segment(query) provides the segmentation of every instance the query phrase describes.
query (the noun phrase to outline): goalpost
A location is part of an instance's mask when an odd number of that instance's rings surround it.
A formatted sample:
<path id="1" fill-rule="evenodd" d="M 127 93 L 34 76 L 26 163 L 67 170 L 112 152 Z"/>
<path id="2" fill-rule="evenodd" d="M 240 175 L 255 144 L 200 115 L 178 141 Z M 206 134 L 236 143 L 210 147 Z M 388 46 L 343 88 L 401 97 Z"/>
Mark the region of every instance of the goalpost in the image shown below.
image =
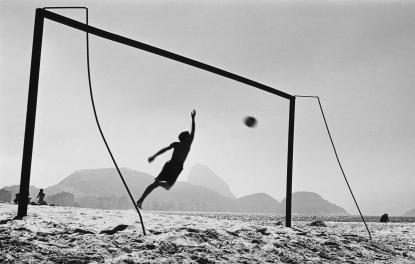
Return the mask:
<path id="1" fill-rule="evenodd" d="M 25 129 L 24 144 L 22 160 L 20 187 L 20 198 L 18 207 L 17 218 L 21 218 L 27 215 L 32 155 L 36 114 L 38 87 L 44 20 L 47 19 L 90 34 L 138 49 L 204 70 L 233 80 L 270 93 L 289 100 L 288 150 L 287 155 L 287 173 L 285 222 L 287 227 L 291 227 L 291 211 L 293 159 L 294 129 L 295 103 L 296 97 L 268 86 L 235 74 L 212 66 L 162 49 L 122 36 L 106 31 L 41 8 L 36 9 L 33 40 L 29 86 Z"/>

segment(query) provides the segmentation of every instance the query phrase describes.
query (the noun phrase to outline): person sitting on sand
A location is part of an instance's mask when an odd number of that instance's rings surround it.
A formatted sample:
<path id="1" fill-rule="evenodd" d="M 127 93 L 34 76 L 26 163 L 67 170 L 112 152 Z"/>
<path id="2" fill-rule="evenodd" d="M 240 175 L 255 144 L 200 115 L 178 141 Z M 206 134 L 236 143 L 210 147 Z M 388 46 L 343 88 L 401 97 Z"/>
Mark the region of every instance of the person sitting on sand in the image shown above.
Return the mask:
<path id="1" fill-rule="evenodd" d="M 16 193 L 15 198 L 13 201 L 14 204 L 18 204 L 19 203 L 19 199 L 20 199 L 19 193 Z"/>
<path id="2" fill-rule="evenodd" d="M 183 165 L 187 157 L 190 150 L 191 145 L 193 141 L 195 132 L 195 119 L 196 111 L 194 110 L 191 112 L 192 124 L 191 132 L 185 131 L 180 133 L 178 137 L 180 142 L 174 142 L 169 146 L 162 149 L 148 159 L 150 163 L 159 155 L 171 149 L 173 149 L 171 160 L 165 163 L 159 175 L 156 177 L 154 182 L 148 186 L 144 192 L 141 197 L 137 202 L 137 205 L 141 210 L 144 199 L 156 188 L 160 186 L 168 190 L 173 186 L 182 170 L 183 170 Z"/>
<path id="3" fill-rule="evenodd" d="M 48 204 L 44 201 L 45 193 L 43 192 L 43 188 L 42 190 L 41 188 L 37 196 L 38 200 L 37 204 L 42 205 L 44 205 Z"/>
<path id="4" fill-rule="evenodd" d="M 386 223 L 390 222 L 389 219 L 388 214 L 386 213 L 382 215 L 380 219 L 380 222 Z"/>

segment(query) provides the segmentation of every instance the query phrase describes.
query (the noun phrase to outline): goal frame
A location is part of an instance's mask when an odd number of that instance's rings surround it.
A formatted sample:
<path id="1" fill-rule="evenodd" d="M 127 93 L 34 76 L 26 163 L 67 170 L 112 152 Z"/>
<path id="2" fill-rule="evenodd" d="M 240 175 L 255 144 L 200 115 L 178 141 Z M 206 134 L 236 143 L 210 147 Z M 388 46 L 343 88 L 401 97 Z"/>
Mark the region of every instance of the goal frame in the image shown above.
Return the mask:
<path id="1" fill-rule="evenodd" d="M 17 215 L 16 218 L 21 218 L 27 215 L 32 157 L 35 125 L 39 78 L 41 54 L 43 34 L 43 27 L 45 19 L 103 38 L 163 57 L 204 70 L 270 93 L 289 100 L 288 148 L 287 157 L 287 173 L 286 200 L 285 221 L 287 227 L 291 227 L 292 189 L 293 159 L 294 133 L 295 101 L 295 96 L 289 94 L 263 84 L 244 77 L 180 55 L 107 31 L 86 24 L 41 8 L 37 8 L 35 16 L 31 62 L 27 107 L 23 150 L 21 172 L 20 187 L 19 191 L 20 195 Z"/>

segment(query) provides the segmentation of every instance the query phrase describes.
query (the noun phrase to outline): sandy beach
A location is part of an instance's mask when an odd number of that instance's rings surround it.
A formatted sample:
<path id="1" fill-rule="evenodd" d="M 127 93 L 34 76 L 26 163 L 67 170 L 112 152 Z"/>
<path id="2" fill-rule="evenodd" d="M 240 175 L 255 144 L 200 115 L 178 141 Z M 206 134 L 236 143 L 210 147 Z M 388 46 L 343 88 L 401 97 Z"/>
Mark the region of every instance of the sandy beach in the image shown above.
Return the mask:
<path id="1" fill-rule="evenodd" d="M 415 263 L 415 223 L 368 223 L 373 239 L 369 240 L 363 224 L 359 222 L 324 222 L 326 227 L 309 226 L 310 221 L 293 221 L 293 228 L 287 228 L 275 217 L 268 217 L 243 215 L 209 214 L 162 212 L 142 212 L 148 236 L 143 236 L 137 213 L 131 210 L 125 211 L 63 207 L 37 206 L 29 207 L 28 216 L 23 220 L 6 221 L 15 216 L 18 206 L 11 204 L 0 204 L 1 219 L 0 230 L 0 263 L 7 263 L 229 263 Z M 129 225 L 126 229 L 111 235 L 99 232 L 112 229 L 119 225 Z"/>

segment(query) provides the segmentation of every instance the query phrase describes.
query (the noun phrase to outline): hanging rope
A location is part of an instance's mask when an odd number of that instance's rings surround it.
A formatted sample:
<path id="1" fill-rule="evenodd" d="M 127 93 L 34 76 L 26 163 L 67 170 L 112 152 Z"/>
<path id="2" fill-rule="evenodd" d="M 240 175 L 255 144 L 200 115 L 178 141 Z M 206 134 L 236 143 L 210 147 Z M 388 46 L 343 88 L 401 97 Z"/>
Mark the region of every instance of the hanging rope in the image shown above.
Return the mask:
<path id="1" fill-rule="evenodd" d="M 143 234 L 146 235 L 145 229 L 141 213 L 132 195 L 122 174 L 113 155 L 106 139 L 104 135 L 98 119 L 97 113 L 96 109 L 93 95 L 91 77 L 90 68 L 90 64 L 89 41 L 89 35 L 87 31 L 86 36 L 86 45 L 87 61 L 87 65 L 88 81 L 91 101 L 95 119 L 98 128 L 101 136 L 109 153 L 115 167 L 122 181 L 137 212 L 139 216 L 142 228 Z M 84 9 L 86 12 L 86 24 L 88 25 L 89 21 L 88 16 L 88 8 L 84 7 L 46 7 L 43 9 Z"/>
<path id="2" fill-rule="evenodd" d="M 369 238 L 372 239 L 372 237 L 370 231 L 362 214 L 356 199 L 354 195 L 350 185 L 348 181 L 342 166 L 337 152 L 330 132 L 325 116 L 320 99 L 318 96 L 307 96 L 295 95 L 295 97 L 308 98 L 316 98 L 318 101 L 319 106 L 326 128 L 328 135 L 330 139 L 331 143 L 333 149 L 339 166 L 345 181 L 347 185 L 358 211 L 363 222 L 369 235 Z"/>

